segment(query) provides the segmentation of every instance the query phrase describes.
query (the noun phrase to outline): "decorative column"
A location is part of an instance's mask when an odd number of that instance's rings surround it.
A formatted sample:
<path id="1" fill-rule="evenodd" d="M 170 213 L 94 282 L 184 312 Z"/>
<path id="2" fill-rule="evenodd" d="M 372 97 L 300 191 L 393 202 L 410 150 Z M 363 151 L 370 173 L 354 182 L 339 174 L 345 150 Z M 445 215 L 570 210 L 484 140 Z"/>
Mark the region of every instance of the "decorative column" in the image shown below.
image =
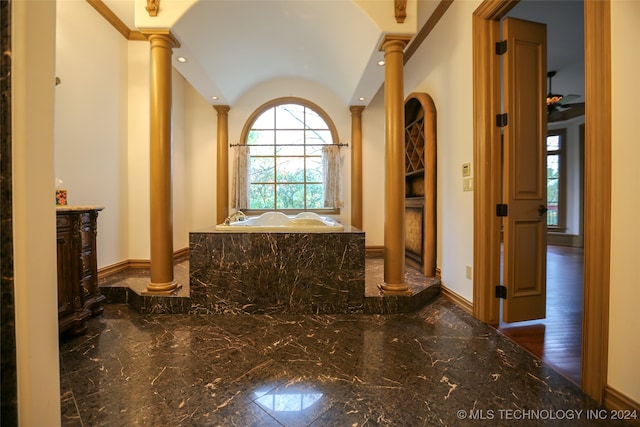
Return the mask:
<path id="1" fill-rule="evenodd" d="M 171 190 L 172 178 L 172 151 L 171 147 L 172 137 L 172 67 L 171 63 L 172 47 L 180 46 L 168 31 L 153 31 L 145 33 L 151 45 L 150 119 L 150 257 L 151 277 L 147 289 L 147 293 L 169 293 L 177 288 L 173 273 L 173 238 L 172 215 L 172 194 Z"/>
<path id="2" fill-rule="evenodd" d="M 385 111 L 385 212 L 384 235 L 384 283 L 381 287 L 385 294 L 391 294 L 410 295 L 411 293 L 404 281 L 405 259 L 405 147 L 404 138 L 404 98 L 403 75 L 403 50 L 411 37 L 400 35 L 386 35 L 380 46 L 380 50 L 384 51 L 385 61 L 385 83 L 384 87 Z"/>
<path id="3" fill-rule="evenodd" d="M 228 140 L 228 113 L 231 107 L 224 105 L 218 105 L 214 107 L 218 114 L 217 119 L 217 208 L 217 224 L 221 224 L 228 216 L 229 196 L 229 166 L 228 149 L 229 145 Z"/>
<path id="4" fill-rule="evenodd" d="M 363 198 L 362 155 L 362 112 L 365 106 L 350 106 L 351 114 L 351 199 L 351 225 L 362 230 L 363 226 Z"/>

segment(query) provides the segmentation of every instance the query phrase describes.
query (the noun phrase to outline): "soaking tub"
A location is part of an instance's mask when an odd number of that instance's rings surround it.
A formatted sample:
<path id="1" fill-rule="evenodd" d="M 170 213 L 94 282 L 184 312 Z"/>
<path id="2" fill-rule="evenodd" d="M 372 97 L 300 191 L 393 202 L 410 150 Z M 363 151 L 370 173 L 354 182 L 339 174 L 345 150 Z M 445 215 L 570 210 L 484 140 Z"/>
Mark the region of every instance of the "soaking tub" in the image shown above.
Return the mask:
<path id="1" fill-rule="evenodd" d="M 301 232 L 306 233 L 343 231 L 344 227 L 341 223 L 327 216 L 321 216 L 312 212 L 304 212 L 294 216 L 285 214 L 281 212 L 268 212 L 258 216 L 252 217 L 228 224 L 220 224 L 215 227 L 216 231 L 235 232 L 267 232 L 296 233 Z"/>

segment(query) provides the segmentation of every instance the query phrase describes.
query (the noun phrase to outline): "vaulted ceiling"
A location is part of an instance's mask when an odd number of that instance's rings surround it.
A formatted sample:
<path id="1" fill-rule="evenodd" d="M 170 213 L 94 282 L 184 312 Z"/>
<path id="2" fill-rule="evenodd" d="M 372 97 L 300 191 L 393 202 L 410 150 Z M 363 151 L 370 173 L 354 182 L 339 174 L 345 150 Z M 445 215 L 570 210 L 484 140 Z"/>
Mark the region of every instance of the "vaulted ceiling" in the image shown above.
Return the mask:
<path id="1" fill-rule="evenodd" d="M 171 29 L 172 34 L 180 41 L 181 47 L 174 49 L 174 66 L 210 104 L 232 105 L 246 92 L 260 84 L 271 80 L 284 78 L 309 80 L 332 91 L 347 105 L 367 105 L 382 85 L 384 78 L 384 68 L 376 64 L 384 58 L 378 47 L 384 33 L 376 22 L 360 5 L 361 0 L 199 0 L 183 13 Z M 552 82 L 555 93 L 584 95 L 584 70 L 582 1 L 529 1 L 521 1 L 509 15 L 548 24 L 548 67 L 559 72 Z M 110 9 L 131 29 L 135 29 L 134 0 L 103 0 L 104 4 Z M 440 2 L 436 0 L 418 0 L 415 20 L 418 32 L 432 14 Z M 394 0 L 379 0 L 377 4 L 388 7 L 389 17 L 394 15 Z M 177 57 L 185 57 L 188 62 L 178 63 Z"/>

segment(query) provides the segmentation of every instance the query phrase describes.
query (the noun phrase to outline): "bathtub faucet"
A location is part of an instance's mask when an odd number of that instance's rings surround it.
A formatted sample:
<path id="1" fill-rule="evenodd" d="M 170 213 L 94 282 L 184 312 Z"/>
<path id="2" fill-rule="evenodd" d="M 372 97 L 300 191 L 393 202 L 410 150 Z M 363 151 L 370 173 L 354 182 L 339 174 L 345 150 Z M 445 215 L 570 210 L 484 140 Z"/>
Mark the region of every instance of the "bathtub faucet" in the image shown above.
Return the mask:
<path id="1" fill-rule="evenodd" d="M 229 225 L 234 222 L 243 221 L 246 219 L 246 215 L 241 211 L 237 211 L 231 215 L 226 218 L 223 223 L 225 225 Z"/>

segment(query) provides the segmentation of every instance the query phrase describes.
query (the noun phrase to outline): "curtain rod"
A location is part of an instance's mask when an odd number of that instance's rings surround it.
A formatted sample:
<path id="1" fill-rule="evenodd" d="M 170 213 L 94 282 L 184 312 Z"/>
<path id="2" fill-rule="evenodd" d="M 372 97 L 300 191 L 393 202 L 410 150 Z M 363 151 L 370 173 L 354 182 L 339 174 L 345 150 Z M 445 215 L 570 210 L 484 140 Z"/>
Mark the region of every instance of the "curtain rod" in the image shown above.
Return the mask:
<path id="1" fill-rule="evenodd" d="M 348 147 L 348 143 L 328 144 L 321 144 L 316 144 L 254 144 L 250 145 L 246 144 L 229 144 L 229 147 L 243 146 L 254 147 L 269 147 L 273 146 L 282 147 L 294 147 L 317 146 L 329 146 Z"/>

